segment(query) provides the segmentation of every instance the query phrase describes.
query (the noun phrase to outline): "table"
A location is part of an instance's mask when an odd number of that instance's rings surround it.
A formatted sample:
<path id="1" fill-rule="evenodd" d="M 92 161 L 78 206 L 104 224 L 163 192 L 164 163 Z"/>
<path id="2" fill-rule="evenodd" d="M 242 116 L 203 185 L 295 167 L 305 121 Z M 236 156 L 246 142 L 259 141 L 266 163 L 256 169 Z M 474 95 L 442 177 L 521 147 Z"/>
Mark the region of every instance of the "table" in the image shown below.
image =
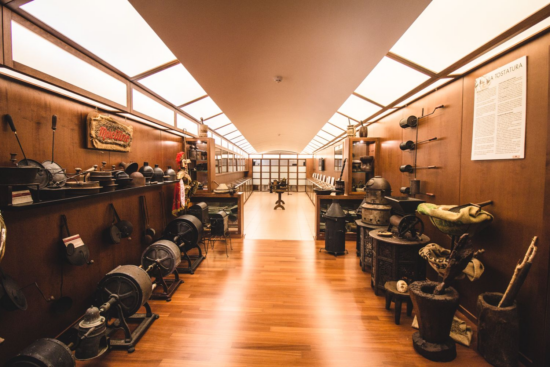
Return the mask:
<path id="1" fill-rule="evenodd" d="M 386 309 L 389 310 L 391 305 L 392 299 L 395 304 L 395 324 L 399 326 L 400 322 L 401 310 L 403 301 L 405 301 L 407 305 L 407 309 L 406 314 L 410 317 L 412 312 L 413 306 L 408 290 L 405 292 L 398 292 L 396 285 L 397 281 L 389 281 L 384 284 L 384 286 L 386 293 Z"/>
<path id="2" fill-rule="evenodd" d="M 370 231 L 376 229 L 384 229 L 388 226 L 381 226 L 364 223 L 362 220 L 359 219 L 355 221 L 357 226 L 357 255 L 360 259 L 359 264 L 363 272 L 365 272 L 369 269 L 366 268 L 372 268 L 373 248 L 373 243 L 372 239 L 369 234 Z"/>
<path id="3" fill-rule="evenodd" d="M 422 235 L 419 240 L 413 241 L 402 239 L 394 236 L 390 237 L 379 236 L 378 233 L 387 229 L 376 229 L 369 232 L 369 234 L 373 239 L 373 255 L 371 285 L 373 287 L 375 295 L 378 295 L 378 291 L 384 289 L 384 284 L 388 281 L 395 281 L 403 279 L 407 279 L 411 282 L 419 280 L 424 280 L 426 276 L 426 266 L 425 262 L 418 253 L 420 249 L 431 240 L 428 236 Z"/>

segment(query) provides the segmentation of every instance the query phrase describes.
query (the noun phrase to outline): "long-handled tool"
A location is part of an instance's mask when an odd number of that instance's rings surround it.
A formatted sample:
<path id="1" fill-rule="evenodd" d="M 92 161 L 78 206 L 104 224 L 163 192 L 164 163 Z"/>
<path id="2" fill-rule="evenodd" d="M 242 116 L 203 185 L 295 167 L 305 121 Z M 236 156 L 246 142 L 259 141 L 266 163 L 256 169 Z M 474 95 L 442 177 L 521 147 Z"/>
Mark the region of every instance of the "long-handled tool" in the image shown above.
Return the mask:
<path id="1" fill-rule="evenodd" d="M 34 183 L 39 184 L 40 188 L 44 188 L 50 183 L 51 179 L 51 173 L 45 169 L 43 165 L 37 161 L 27 158 L 21 144 L 11 115 L 7 114 L 4 117 L 4 121 L 8 123 L 16 138 L 20 147 L 22 153 L 25 159 L 21 161 L 18 164 L 19 167 L 33 167 L 40 168 L 34 180 Z"/>
<path id="2" fill-rule="evenodd" d="M 64 170 L 59 164 L 55 163 L 54 158 L 55 135 L 56 129 L 57 120 L 57 116 L 53 114 L 52 119 L 52 129 L 53 133 L 52 140 L 52 156 L 51 161 L 45 161 L 41 164 L 45 167 L 45 169 L 49 171 L 52 177 L 49 186 L 59 187 L 63 186 L 67 178 Z"/>

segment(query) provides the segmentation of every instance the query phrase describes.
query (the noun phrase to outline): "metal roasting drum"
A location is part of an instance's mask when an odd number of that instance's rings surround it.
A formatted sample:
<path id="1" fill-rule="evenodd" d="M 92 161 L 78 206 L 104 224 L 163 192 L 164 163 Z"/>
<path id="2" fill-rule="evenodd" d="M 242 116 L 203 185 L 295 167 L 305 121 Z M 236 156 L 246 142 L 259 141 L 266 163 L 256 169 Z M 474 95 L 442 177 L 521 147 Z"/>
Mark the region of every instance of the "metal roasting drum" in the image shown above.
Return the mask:
<path id="1" fill-rule="evenodd" d="M 152 265 L 156 264 L 160 268 L 162 277 L 166 277 L 175 271 L 177 267 L 181 262 L 181 251 L 177 245 L 174 242 L 166 240 L 159 240 L 146 248 L 141 257 L 141 264 L 143 269 L 147 269 Z"/>
<path id="2" fill-rule="evenodd" d="M 210 219 L 208 211 L 208 205 L 204 202 L 200 202 L 191 206 L 188 210 L 188 214 L 197 217 L 202 223 L 204 227 L 208 226 L 210 223 Z"/>
<path id="3" fill-rule="evenodd" d="M 96 297 L 99 304 L 104 304 L 115 298 L 120 306 L 125 317 L 127 317 L 136 313 L 149 299 L 153 291 L 151 279 L 145 270 L 137 266 L 131 265 L 123 265 L 116 268 L 104 276 L 99 283 Z"/>
<path id="4" fill-rule="evenodd" d="M 228 231 L 228 214 L 223 210 L 221 210 L 217 213 L 210 215 L 211 231 L 212 236 L 224 237 Z"/>
<path id="5" fill-rule="evenodd" d="M 76 365 L 76 361 L 70 349 L 65 344 L 58 340 L 49 338 L 43 338 L 35 341 L 24 349 L 15 357 L 11 359 L 6 363 L 5 367 L 72 367 Z"/>
<path id="6" fill-rule="evenodd" d="M 388 181 L 380 176 L 375 176 L 366 183 L 365 192 L 365 202 L 361 206 L 361 220 L 365 223 L 375 225 L 389 225 L 389 222 L 391 214 L 391 207 L 386 197 L 387 196 L 391 195 L 391 186 Z"/>
<path id="7" fill-rule="evenodd" d="M 180 216 L 170 222 L 165 229 L 163 237 L 174 242 L 179 246 L 183 244 L 188 244 L 197 245 L 202 240 L 203 230 L 202 222 L 194 216 L 187 214 Z"/>

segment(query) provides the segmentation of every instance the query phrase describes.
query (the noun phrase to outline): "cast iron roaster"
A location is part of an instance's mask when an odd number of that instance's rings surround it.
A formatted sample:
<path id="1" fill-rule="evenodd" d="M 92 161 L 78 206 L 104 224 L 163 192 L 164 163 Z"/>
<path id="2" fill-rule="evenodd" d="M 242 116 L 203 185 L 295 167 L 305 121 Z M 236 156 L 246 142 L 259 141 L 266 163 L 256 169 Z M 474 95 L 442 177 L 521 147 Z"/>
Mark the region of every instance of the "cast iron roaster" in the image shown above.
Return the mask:
<path id="1" fill-rule="evenodd" d="M 164 182 L 164 173 L 162 169 L 160 168 L 158 164 L 155 164 L 155 166 L 153 170 L 152 182 L 155 182 L 160 183 Z"/>
<path id="2" fill-rule="evenodd" d="M 128 186 L 129 185 L 130 185 L 133 180 L 125 171 L 118 170 L 120 171 L 113 171 L 113 175 L 115 179 L 117 185 L 119 185 L 119 188 L 123 188 Z"/>
<path id="3" fill-rule="evenodd" d="M 5 274 L 1 268 L 0 271 L 0 275 L 3 277 L 0 281 L 0 307 L 8 311 L 21 310 L 26 310 L 28 306 L 26 298 L 24 294 L 20 288 L 11 277 Z"/>
<path id="4" fill-rule="evenodd" d="M 9 125 L 15 136 L 17 140 L 24 158 L 24 159 L 18 162 L 18 167 L 32 167 L 38 170 L 32 182 L 33 183 L 39 184 L 40 188 L 44 188 L 50 183 L 51 179 L 51 173 L 45 169 L 43 165 L 37 161 L 31 159 L 27 159 L 19 139 L 12 117 L 8 114 L 4 115 L 4 119 Z"/>
<path id="5" fill-rule="evenodd" d="M 113 212 L 114 216 L 113 220 L 112 225 L 105 230 L 105 239 L 110 242 L 114 244 L 119 244 L 122 238 L 130 238 L 130 236 L 133 231 L 133 225 L 129 221 L 123 220 L 121 221 L 115 208 L 111 202 L 110 207 Z"/>
<path id="6" fill-rule="evenodd" d="M 149 166 L 148 162 L 144 162 L 143 166 L 139 169 L 139 172 L 145 177 L 146 181 L 146 185 L 149 185 L 153 176 L 153 167 Z"/>

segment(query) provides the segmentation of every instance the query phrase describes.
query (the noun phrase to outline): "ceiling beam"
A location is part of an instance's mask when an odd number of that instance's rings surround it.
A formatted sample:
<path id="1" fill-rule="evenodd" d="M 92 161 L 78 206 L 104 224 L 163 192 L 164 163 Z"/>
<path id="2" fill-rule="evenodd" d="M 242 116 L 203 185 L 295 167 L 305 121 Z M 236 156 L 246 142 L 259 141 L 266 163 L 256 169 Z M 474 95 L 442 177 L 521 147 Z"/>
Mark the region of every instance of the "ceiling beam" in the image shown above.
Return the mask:
<path id="1" fill-rule="evenodd" d="M 182 108 L 199 101 L 208 97 L 208 95 L 204 95 L 197 98 L 183 104 L 178 106 L 177 107 L 181 109 Z"/>
<path id="2" fill-rule="evenodd" d="M 385 56 L 395 61 L 415 70 L 419 72 L 429 76 L 429 77 L 433 77 L 437 74 L 436 73 L 426 68 L 400 56 L 391 52 L 388 52 Z"/>
<path id="3" fill-rule="evenodd" d="M 358 122 L 356 123 L 360 123 L 362 122 L 353 118 L 338 111 L 337 112 L 337 113 L 347 118 L 352 120 L 353 121 Z"/>
<path id="4" fill-rule="evenodd" d="M 138 81 L 147 77 L 155 74 L 159 72 L 174 66 L 180 64 L 179 60 L 175 60 L 171 61 L 139 74 L 130 78 L 131 81 Z"/>
<path id="5" fill-rule="evenodd" d="M 225 113 L 221 112 L 217 114 L 203 119 L 203 122 L 211 119 L 221 115 Z"/>
<path id="6" fill-rule="evenodd" d="M 353 95 L 364 100 L 381 108 L 384 108 L 385 106 L 362 95 L 358 93 L 354 92 L 353 91 Z"/>

